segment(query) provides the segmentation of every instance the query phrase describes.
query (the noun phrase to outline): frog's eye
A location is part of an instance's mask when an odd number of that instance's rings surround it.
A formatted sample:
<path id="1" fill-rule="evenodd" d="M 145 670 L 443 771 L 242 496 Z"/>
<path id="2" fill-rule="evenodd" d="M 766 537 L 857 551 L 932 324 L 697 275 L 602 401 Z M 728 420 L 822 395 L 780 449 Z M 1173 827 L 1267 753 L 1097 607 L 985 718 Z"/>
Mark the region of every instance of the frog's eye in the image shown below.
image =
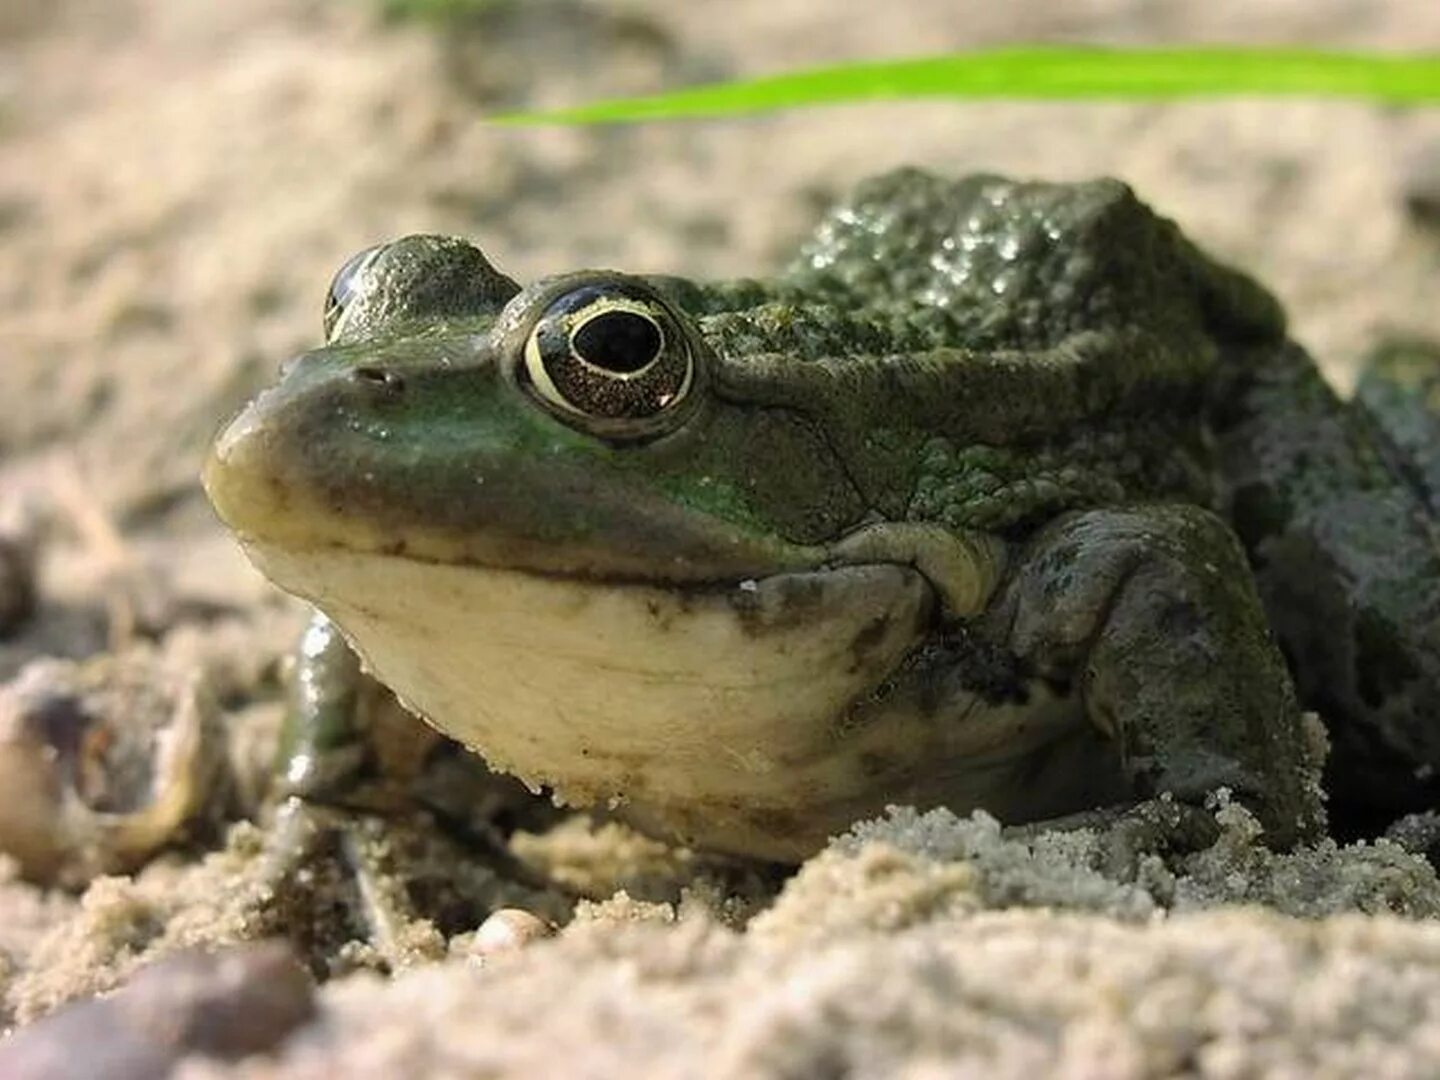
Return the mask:
<path id="1" fill-rule="evenodd" d="M 556 299 L 546 308 L 525 343 L 522 377 L 534 394 L 564 418 L 575 420 L 601 434 L 638 434 L 655 430 L 658 419 L 669 415 L 687 398 L 695 377 L 695 360 L 687 337 L 664 302 L 638 283 L 614 282 L 578 287 Z"/>
<path id="2" fill-rule="evenodd" d="M 327 341 L 334 338 L 337 327 L 349 304 L 361 287 L 365 272 L 388 245 L 380 244 L 362 250 L 350 257 L 335 274 L 327 291 L 323 317 L 324 331 Z"/>

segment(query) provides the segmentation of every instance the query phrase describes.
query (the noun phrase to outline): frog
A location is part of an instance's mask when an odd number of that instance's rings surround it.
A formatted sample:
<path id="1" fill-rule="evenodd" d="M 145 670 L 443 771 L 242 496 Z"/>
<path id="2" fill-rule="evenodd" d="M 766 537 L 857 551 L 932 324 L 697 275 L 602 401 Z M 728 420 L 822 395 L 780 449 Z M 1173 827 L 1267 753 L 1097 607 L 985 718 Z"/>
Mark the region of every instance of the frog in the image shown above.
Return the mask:
<path id="1" fill-rule="evenodd" d="M 374 757 L 355 706 L 361 686 L 394 693 L 420 747 L 437 733 L 561 805 L 597 808 L 659 838 L 740 858 L 795 865 L 854 823 L 897 804 L 986 812 L 1006 823 L 1059 821 L 1153 797 L 1200 809 L 1220 791 L 1249 808 L 1276 847 L 1317 837 L 1335 825 L 1434 805 L 1440 750 L 1440 570 L 1433 512 L 1383 411 L 1340 398 L 1289 331 L 1279 302 L 1250 276 L 1211 257 L 1118 179 L 1058 183 L 981 174 L 955 179 L 908 167 L 865 180 L 827 212 L 788 267 L 768 278 L 700 281 L 659 273 L 572 269 L 520 285 L 468 239 L 420 233 L 365 249 L 339 269 L 326 295 L 324 344 L 299 356 L 216 437 L 203 473 L 211 504 L 261 573 L 317 609 L 297 666 L 299 693 L 280 786 L 294 797 L 337 800 Z"/>

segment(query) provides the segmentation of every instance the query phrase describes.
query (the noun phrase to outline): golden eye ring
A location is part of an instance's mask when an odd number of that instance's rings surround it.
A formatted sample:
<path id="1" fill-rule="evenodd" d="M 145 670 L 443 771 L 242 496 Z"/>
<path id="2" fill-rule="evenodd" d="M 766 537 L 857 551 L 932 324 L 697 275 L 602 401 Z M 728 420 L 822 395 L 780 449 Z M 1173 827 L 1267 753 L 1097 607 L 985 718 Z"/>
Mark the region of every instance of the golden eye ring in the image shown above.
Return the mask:
<path id="1" fill-rule="evenodd" d="M 696 354 L 676 315 L 649 287 L 635 280 L 620 280 L 581 284 L 551 299 L 525 340 L 519 372 L 530 393 L 562 419 L 599 434 L 619 436 L 652 434 L 664 428 L 695 387 Z"/>

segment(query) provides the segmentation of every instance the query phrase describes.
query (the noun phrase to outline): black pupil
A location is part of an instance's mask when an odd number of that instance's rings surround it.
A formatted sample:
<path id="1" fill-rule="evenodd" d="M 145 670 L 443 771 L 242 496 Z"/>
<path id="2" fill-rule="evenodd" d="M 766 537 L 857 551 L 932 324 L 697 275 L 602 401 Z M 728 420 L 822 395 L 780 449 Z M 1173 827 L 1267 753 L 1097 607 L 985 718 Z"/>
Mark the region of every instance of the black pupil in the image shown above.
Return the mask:
<path id="1" fill-rule="evenodd" d="M 635 373 L 645 367 L 657 356 L 662 344 L 659 328 L 651 319 L 633 312 L 613 311 L 598 315 L 585 322 L 573 335 L 571 345 L 578 357 L 598 368 L 621 374 Z"/>

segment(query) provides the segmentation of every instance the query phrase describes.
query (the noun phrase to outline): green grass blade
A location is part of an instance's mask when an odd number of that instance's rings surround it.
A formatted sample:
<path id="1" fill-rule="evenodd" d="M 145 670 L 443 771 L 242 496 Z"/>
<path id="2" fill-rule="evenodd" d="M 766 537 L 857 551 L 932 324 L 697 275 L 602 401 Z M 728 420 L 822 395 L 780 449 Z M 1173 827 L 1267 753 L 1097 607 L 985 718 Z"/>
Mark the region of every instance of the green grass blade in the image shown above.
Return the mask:
<path id="1" fill-rule="evenodd" d="M 1401 106 L 1440 102 L 1440 55 L 1369 54 L 1291 49 L 1206 48 L 1113 49 L 1077 47 L 1021 47 L 890 62 L 862 62 L 736 82 L 698 86 L 649 97 L 603 101 L 560 110 L 506 114 L 494 118 L 504 124 L 591 124 L 754 113 L 798 106 L 912 98 L 1015 99 L 1169 99 L 1212 96 L 1297 96 L 1362 99 Z"/>

